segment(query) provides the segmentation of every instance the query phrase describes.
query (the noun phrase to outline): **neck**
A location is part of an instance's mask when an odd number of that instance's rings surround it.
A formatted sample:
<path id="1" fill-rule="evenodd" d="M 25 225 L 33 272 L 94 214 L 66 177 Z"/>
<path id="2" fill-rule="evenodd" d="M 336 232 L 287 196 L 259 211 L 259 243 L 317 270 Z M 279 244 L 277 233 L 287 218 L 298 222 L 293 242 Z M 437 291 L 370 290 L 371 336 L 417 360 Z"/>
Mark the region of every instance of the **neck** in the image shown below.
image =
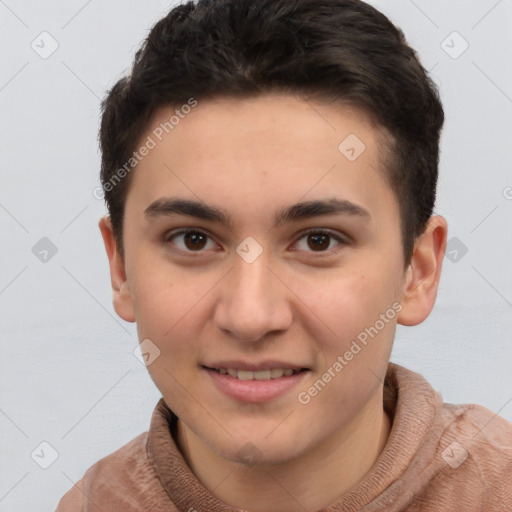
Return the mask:
<path id="1" fill-rule="evenodd" d="M 382 390 L 376 395 L 380 398 L 379 407 L 367 408 L 360 416 L 344 429 L 313 449 L 292 460 L 277 464 L 268 465 L 245 466 L 224 458 L 213 452 L 179 420 L 178 427 L 177 443 L 182 454 L 196 476 L 209 491 L 226 504 L 246 510 L 273 512 L 297 512 L 312 511 L 327 507 L 356 486 L 370 470 L 386 444 L 391 427 L 390 419 L 382 407 Z"/>

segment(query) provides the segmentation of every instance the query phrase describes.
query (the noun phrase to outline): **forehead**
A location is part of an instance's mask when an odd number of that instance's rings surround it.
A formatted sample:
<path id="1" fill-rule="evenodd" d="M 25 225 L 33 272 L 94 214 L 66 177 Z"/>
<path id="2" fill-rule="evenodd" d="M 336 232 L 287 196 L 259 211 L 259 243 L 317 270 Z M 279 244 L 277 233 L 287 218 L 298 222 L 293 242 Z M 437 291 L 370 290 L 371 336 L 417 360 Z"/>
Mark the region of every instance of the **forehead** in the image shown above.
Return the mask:
<path id="1" fill-rule="evenodd" d="M 153 140 L 153 147 L 136 167 L 128 195 L 127 204 L 135 199 L 140 209 L 165 196 L 179 196 L 204 201 L 235 213 L 253 214 L 252 220 L 263 216 L 267 208 L 273 205 L 279 210 L 293 202 L 336 196 L 360 204 L 376 214 L 381 207 L 396 208 L 394 195 L 383 176 L 382 131 L 364 111 L 348 106 L 337 106 L 307 101 L 289 95 L 267 95 L 246 99 L 222 98 L 200 102 L 192 109 L 180 110 L 179 106 L 161 108 L 157 111 L 141 141 Z"/>

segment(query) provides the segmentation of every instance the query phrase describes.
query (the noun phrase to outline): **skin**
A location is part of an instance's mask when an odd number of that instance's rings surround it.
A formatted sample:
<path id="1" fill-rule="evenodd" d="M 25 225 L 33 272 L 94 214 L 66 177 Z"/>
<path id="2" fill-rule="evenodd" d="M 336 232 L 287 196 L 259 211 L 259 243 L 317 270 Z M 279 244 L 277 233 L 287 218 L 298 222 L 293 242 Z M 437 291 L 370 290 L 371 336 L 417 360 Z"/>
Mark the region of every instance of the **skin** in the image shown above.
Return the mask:
<path id="1" fill-rule="evenodd" d="M 116 245 L 107 215 L 99 223 L 109 260 L 115 310 L 126 322 L 136 321 L 140 340 L 150 339 L 162 353 L 147 369 L 165 400 L 178 417 L 178 446 L 195 474 L 208 489 L 229 505 L 255 511 L 292 512 L 324 508 L 356 485 L 372 467 L 386 443 L 392 425 L 382 403 L 383 384 L 397 324 L 417 325 L 427 318 L 435 302 L 446 244 L 447 223 L 441 216 L 432 216 L 424 234 L 417 239 L 411 265 L 404 266 L 397 199 L 382 175 L 380 131 L 360 109 L 308 102 L 291 95 L 267 95 L 249 99 L 218 99 L 201 102 L 137 165 L 125 202 L 124 261 Z M 202 364 L 223 359 L 288 361 L 309 369 L 297 386 L 277 398 L 261 403 L 241 402 L 228 397 L 213 385 Z M 348 215 L 325 215 L 275 226 L 274 212 L 297 202 L 334 197 L 346 199 L 365 208 L 371 214 L 369 219 Z M 296 397 L 315 383 L 366 327 L 372 326 L 396 302 L 403 309 L 305 406 Z M 143 211 L 156 199 L 172 196 L 200 201 L 223 209 L 232 216 L 233 227 L 185 215 L 146 218 Z M 349 161 L 337 147 L 350 134 L 356 134 L 367 148 L 355 161 Z M 247 263 L 235 250 L 248 235 L 254 238 L 264 251 L 253 263 Z M 185 227 L 198 229 L 208 235 L 198 250 L 183 234 L 165 241 L 165 235 Z M 341 243 L 331 237 L 321 248 L 303 232 L 311 228 L 333 232 L 349 243 Z M 158 111 L 142 141 L 174 112 L 171 107 Z M 240 461 L 240 451 L 254 444 L 257 455 L 251 465 Z"/>

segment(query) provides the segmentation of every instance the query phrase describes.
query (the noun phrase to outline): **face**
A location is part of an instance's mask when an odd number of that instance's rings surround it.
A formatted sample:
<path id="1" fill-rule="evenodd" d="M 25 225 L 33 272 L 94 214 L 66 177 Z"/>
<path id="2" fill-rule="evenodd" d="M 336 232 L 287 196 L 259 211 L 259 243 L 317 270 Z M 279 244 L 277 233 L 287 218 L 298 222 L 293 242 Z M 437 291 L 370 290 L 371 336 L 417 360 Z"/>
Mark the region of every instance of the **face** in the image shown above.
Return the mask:
<path id="1" fill-rule="evenodd" d="M 258 457 L 270 462 L 287 461 L 307 452 L 382 407 L 381 392 L 406 283 L 397 199 L 383 177 L 378 128 L 359 110 L 306 102 L 292 96 L 268 96 L 251 99 L 218 99 L 201 102 L 159 142 L 151 131 L 170 118 L 174 109 L 160 109 L 142 140 L 152 137 L 157 143 L 135 168 L 126 201 L 124 230 L 126 280 L 115 303 L 117 312 L 128 321 L 136 321 L 140 340 L 149 340 L 155 358 L 147 368 L 169 407 L 176 413 L 183 425 L 214 452 L 232 461 L 239 460 L 245 450 L 257 450 Z"/>

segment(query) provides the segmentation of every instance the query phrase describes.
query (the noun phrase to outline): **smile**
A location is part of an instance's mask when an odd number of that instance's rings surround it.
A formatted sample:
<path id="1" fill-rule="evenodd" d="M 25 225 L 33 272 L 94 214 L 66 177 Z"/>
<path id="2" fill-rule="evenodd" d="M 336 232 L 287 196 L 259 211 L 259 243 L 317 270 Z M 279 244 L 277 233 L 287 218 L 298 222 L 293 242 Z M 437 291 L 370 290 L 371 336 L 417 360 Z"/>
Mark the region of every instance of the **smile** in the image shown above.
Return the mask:
<path id="1" fill-rule="evenodd" d="M 296 370 L 289 368 L 276 368 L 257 371 L 253 371 L 230 368 L 213 368 L 211 369 L 223 375 L 228 375 L 243 381 L 250 380 L 256 380 L 261 381 L 281 378 L 283 376 L 287 377 L 297 373 L 303 370 Z"/>
<path id="2" fill-rule="evenodd" d="M 227 397 L 238 402 L 260 403 L 269 401 L 286 395 L 299 385 L 302 380 L 309 374 L 311 370 L 304 368 L 287 368 L 279 367 L 269 368 L 247 369 L 219 367 L 220 368 L 202 366 L 202 370 L 207 374 L 218 391 Z"/>

